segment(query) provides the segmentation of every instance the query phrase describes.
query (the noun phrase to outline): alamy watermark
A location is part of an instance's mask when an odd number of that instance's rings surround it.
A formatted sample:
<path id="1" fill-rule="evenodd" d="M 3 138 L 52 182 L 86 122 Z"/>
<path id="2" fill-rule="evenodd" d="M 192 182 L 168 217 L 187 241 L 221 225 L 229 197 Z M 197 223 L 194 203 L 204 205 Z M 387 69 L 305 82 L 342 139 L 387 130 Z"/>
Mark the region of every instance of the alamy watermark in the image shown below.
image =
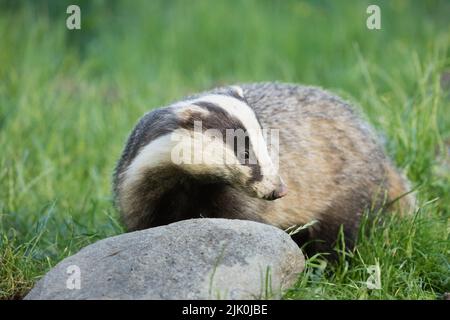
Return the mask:
<path id="1" fill-rule="evenodd" d="M 370 15 L 366 18 L 366 25 L 369 30 L 381 30 L 381 10 L 379 6 L 374 4 L 367 6 L 366 13 Z M 67 29 L 72 30 L 81 30 L 81 8 L 77 5 L 69 5 L 66 10 L 66 13 L 70 15 L 66 18 L 66 25 Z"/>
<path id="2" fill-rule="evenodd" d="M 369 14 L 369 15 L 366 21 L 366 25 L 369 30 L 380 30 L 381 28 L 381 10 L 379 6 L 377 5 L 369 5 L 366 10 L 366 13 Z"/>
<path id="3" fill-rule="evenodd" d="M 81 269 L 76 265 L 71 265 L 67 267 L 66 272 L 69 275 L 66 281 L 66 288 L 70 290 L 77 290 L 81 289 Z"/>
<path id="4" fill-rule="evenodd" d="M 77 5 L 69 5 L 66 10 L 66 13 L 70 15 L 66 18 L 66 25 L 67 29 L 72 30 L 80 30 L 81 28 L 81 10 L 79 6 Z"/>
<path id="5" fill-rule="evenodd" d="M 381 289 L 381 269 L 379 264 L 377 263 L 378 264 L 368 266 L 366 270 L 369 275 L 369 276 L 365 283 L 367 288 L 371 290 L 377 290 Z"/>

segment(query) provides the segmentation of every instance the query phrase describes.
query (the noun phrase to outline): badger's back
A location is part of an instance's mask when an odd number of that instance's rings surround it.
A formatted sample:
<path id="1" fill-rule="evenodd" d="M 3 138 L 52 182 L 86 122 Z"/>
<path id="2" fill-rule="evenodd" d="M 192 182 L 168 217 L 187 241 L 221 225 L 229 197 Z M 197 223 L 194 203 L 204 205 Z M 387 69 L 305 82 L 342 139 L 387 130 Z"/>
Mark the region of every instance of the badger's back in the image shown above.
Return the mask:
<path id="1" fill-rule="evenodd" d="M 316 243 L 314 248 L 328 252 L 336 238 L 341 224 L 348 244 L 351 245 L 357 234 L 361 215 L 366 210 L 374 211 L 386 207 L 394 200 L 400 198 L 390 209 L 394 208 L 398 212 L 409 212 L 414 206 L 415 196 L 408 194 L 410 187 L 407 181 L 390 162 L 372 129 L 349 104 L 338 97 L 319 88 L 279 83 L 262 83 L 242 85 L 247 100 L 258 116 L 263 127 L 270 129 L 279 129 L 280 146 L 280 174 L 286 182 L 290 191 L 286 197 L 268 205 L 264 216 L 267 222 L 283 228 L 316 220 L 317 222 L 309 231 L 308 240 L 325 240 L 324 244 Z"/>

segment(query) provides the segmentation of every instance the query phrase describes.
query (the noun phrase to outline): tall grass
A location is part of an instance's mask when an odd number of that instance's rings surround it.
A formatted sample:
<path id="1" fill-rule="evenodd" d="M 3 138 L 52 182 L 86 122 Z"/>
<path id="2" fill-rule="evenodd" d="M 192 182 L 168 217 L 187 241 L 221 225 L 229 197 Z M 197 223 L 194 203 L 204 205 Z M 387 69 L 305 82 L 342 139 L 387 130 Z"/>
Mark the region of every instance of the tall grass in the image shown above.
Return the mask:
<path id="1" fill-rule="evenodd" d="M 339 93 L 359 107 L 384 138 L 388 152 L 418 188 L 421 209 L 410 219 L 385 221 L 360 238 L 357 250 L 338 263 L 330 265 L 319 258 L 312 259 L 296 287 L 287 294 L 287 298 L 351 299 L 356 298 L 435 298 L 450 289 L 449 243 L 450 175 L 449 147 L 450 143 L 450 89 L 441 78 L 450 72 L 448 16 L 450 5 L 447 1 L 370 1 L 380 5 L 382 12 L 382 31 L 370 31 L 365 27 L 367 1 L 171 1 L 79 1 L 82 13 L 82 31 L 70 31 L 65 28 L 66 7 L 75 1 L 0 1 L 0 298 L 20 298 L 45 271 L 62 259 L 96 240 L 123 232 L 111 202 L 111 173 L 127 135 L 139 117 L 146 111 L 193 92 L 228 83 L 275 80 L 322 86 Z M 382 274 L 382 290 L 368 290 L 364 284 L 367 277 L 366 266 L 379 263 Z"/>

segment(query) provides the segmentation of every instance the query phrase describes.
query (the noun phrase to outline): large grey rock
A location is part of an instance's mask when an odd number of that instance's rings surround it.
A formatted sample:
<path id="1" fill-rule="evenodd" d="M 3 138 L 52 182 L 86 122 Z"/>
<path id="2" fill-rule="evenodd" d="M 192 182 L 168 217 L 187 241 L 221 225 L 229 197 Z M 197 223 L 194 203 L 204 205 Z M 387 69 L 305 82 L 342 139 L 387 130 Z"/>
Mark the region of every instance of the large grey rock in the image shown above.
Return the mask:
<path id="1" fill-rule="evenodd" d="M 280 298 L 282 291 L 294 285 L 299 273 L 304 269 L 304 258 L 301 251 L 285 232 L 269 225 L 248 221 L 220 219 L 194 219 L 177 222 L 169 225 L 121 235 L 104 239 L 86 247 L 74 255 L 65 259 L 47 273 L 24 299 L 227 299 L 243 299 Z"/>

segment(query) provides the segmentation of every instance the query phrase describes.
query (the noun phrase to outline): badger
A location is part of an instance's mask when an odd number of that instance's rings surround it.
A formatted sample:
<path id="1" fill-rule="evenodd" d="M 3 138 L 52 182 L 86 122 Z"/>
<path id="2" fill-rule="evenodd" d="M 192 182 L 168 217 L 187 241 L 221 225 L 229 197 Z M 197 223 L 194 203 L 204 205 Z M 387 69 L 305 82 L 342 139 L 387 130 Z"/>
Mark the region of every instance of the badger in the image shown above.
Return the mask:
<path id="1" fill-rule="evenodd" d="M 292 237 L 300 245 L 306 245 L 306 253 L 332 252 L 339 234 L 343 234 L 347 248 L 354 246 L 363 214 L 368 211 L 372 212 L 383 211 L 404 214 L 411 212 L 415 205 L 415 198 L 406 179 L 387 157 L 373 130 L 358 112 L 342 99 L 320 88 L 283 83 L 270 82 L 221 87 L 189 96 L 173 104 L 150 111 L 141 118 L 130 135 L 114 172 L 113 183 L 115 203 L 128 232 L 167 224 L 184 219 L 204 217 L 215 218 L 246 219 L 272 225 L 285 230 L 294 226 L 311 225 Z M 269 131 L 276 133 L 269 146 Z M 227 133 L 244 132 L 239 135 Z"/>

